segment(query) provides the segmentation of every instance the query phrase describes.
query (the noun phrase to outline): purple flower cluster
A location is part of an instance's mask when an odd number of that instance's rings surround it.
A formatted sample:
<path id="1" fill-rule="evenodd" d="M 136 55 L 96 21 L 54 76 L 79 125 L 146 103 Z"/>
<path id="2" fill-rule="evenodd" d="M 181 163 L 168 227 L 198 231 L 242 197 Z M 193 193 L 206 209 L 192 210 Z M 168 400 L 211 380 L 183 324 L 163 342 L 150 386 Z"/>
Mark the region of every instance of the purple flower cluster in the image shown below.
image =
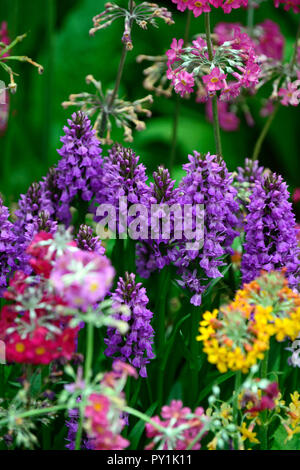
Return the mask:
<path id="1" fill-rule="evenodd" d="M 29 188 L 26 194 L 21 194 L 15 214 L 16 219 L 13 225 L 13 230 L 16 237 L 15 249 L 17 249 L 19 254 L 20 262 L 19 268 L 24 270 L 26 273 L 30 273 L 31 269 L 29 263 L 29 257 L 26 253 L 27 248 L 36 234 L 42 230 L 52 234 L 56 232 L 57 228 L 57 222 L 54 217 L 55 215 L 55 211 L 51 199 L 51 195 L 47 188 L 45 181 L 38 183 L 33 183 Z"/>
<path id="2" fill-rule="evenodd" d="M 146 290 L 140 283 L 136 283 L 135 278 L 135 274 L 130 274 L 126 273 L 125 278 L 120 277 L 115 292 L 111 295 L 116 311 L 123 306 L 127 306 L 130 311 L 128 312 L 121 311 L 114 316 L 118 319 L 128 322 L 129 326 L 129 330 L 124 337 L 115 328 L 109 327 L 107 333 L 108 338 L 104 340 L 107 347 L 104 354 L 109 357 L 117 355 L 117 357 L 139 369 L 139 372 L 142 377 L 147 377 L 146 365 L 154 356 L 152 349 L 154 331 L 150 323 L 152 318 L 153 314 L 146 306 L 149 300 L 146 294 Z"/>
<path id="3" fill-rule="evenodd" d="M 0 293 L 6 288 L 7 284 L 7 277 L 14 272 L 14 270 L 18 268 L 18 264 L 21 260 L 22 254 L 17 243 L 17 237 L 14 231 L 13 224 L 9 220 L 9 211 L 7 207 L 3 203 L 2 199 L 0 197 Z"/>
<path id="4" fill-rule="evenodd" d="M 77 238 L 75 240 L 79 249 L 86 251 L 89 251 L 97 253 L 100 255 L 104 255 L 105 253 L 105 249 L 101 241 L 98 236 L 94 237 L 93 234 L 93 230 L 90 226 L 82 224 L 79 228 L 78 235 L 77 233 Z"/>
<path id="5" fill-rule="evenodd" d="M 250 282 L 258 276 L 261 270 L 271 271 L 286 268 L 290 286 L 295 288 L 298 284 L 300 279 L 300 250 L 297 241 L 297 236 L 296 223 L 291 204 L 288 200 L 289 194 L 286 184 L 280 175 L 273 174 L 265 176 L 262 180 L 256 180 L 247 209 L 248 212 L 245 227 L 245 237 L 244 252 L 241 268 L 244 283 Z"/>
<path id="6" fill-rule="evenodd" d="M 147 178 L 144 164 L 139 163 L 139 158 L 132 149 L 123 147 L 116 143 L 108 152 L 108 156 L 104 157 L 103 174 L 101 189 L 98 194 L 96 200 L 100 203 L 107 203 L 117 206 L 120 197 L 127 197 L 129 203 L 135 204 L 140 202 L 141 198 L 149 193 L 149 189 L 146 184 Z"/>
<path id="7" fill-rule="evenodd" d="M 57 186 L 61 191 L 61 195 L 60 200 L 61 204 L 60 211 L 60 219 L 68 226 L 71 220 L 70 205 L 76 204 L 76 196 L 79 201 L 90 202 L 94 196 L 98 193 L 101 186 L 102 174 L 102 161 L 100 144 L 98 140 L 95 136 L 95 132 L 92 128 L 91 123 L 86 114 L 79 112 L 72 114 L 72 119 L 68 120 L 69 127 L 65 126 L 64 129 L 65 135 L 61 139 L 63 146 L 57 153 L 62 157 L 57 166 Z"/>
<path id="8" fill-rule="evenodd" d="M 191 300 L 194 305 L 201 305 L 201 293 L 207 288 L 210 279 L 222 277 L 219 268 L 224 265 L 224 258 L 226 254 L 232 253 L 231 246 L 234 239 L 238 234 L 236 230 L 238 223 L 237 214 L 239 207 L 236 201 L 237 191 L 232 185 L 232 176 L 228 171 L 224 161 L 218 156 L 208 154 L 204 156 L 194 151 L 194 155 L 189 155 L 189 162 L 182 167 L 188 173 L 183 178 L 178 188 L 183 192 L 182 200 L 184 204 L 203 204 L 204 212 L 203 247 L 199 250 L 187 250 L 184 244 L 180 249 L 180 258 L 176 263 L 182 278 L 181 284 L 195 293 Z"/>
<path id="9" fill-rule="evenodd" d="M 171 179 L 168 169 L 160 167 L 153 174 L 154 183 L 150 182 L 150 193 L 144 203 L 150 212 L 152 203 L 157 205 L 157 215 L 157 219 L 170 216 L 169 237 L 164 239 L 162 235 L 161 224 L 159 224 L 155 227 L 151 222 L 152 236 L 148 241 L 142 241 L 137 244 L 136 253 L 136 259 L 137 271 L 143 278 L 148 278 L 152 272 L 157 269 L 161 269 L 165 266 L 176 260 L 178 253 L 176 246 L 181 240 L 176 238 L 176 227 L 175 223 L 176 213 L 176 207 L 182 215 L 181 198 L 181 193 L 179 189 L 174 187 L 175 181 Z"/>
<path id="10" fill-rule="evenodd" d="M 138 204 L 149 197 L 149 188 L 146 183 L 147 179 L 145 166 L 139 163 L 139 158 L 132 149 L 123 147 L 116 143 L 108 152 L 108 156 L 104 157 L 103 172 L 103 176 L 101 184 L 101 190 L 96 197 L 96 201 L 101 204 L 108 204 L 115 207 L 116 211 L 115 215 L 116 219 L 111 215 L 110 224 L 115 225 L 119 234 L 127 230 L 125 219 L 129 225 L 133 218 L 128 216 L 128 211 L 131 204 Z M 101 223 L 102 218 L 98 212 L 96 220 Z M 127 198 L 126 204 L 124 199 L 120 200 L 120 198 Z"/>

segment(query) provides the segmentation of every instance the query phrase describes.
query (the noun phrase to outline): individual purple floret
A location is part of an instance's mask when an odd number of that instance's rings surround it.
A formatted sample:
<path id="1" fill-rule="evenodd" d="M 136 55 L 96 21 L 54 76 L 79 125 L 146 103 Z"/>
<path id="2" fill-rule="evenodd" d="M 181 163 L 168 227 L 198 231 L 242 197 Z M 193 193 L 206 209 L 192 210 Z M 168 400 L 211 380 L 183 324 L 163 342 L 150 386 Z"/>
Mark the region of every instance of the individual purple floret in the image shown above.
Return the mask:
<path id="1" fill-rule="evenodd" d="M 87 225 L 83 224 L 79 226 L 79 230 L 77 236 L 75 240 L 77 243 L 78 248 L 79 248 L 86 251 L 92 251 L 97 253 L 101 255 L 105 255 L 105 248 L 102 244 L 101 240 L 97 236 L 93 236 L 93 228 Z"/>
<path id="2" fill-rule="evenodd" d="M 149 300 L 146 294 L 146 289 L 142 287 L 142 283 L 136 283 L 135 278 L 135 274 L 130 274 L 126 273 L 125 278 L 120 277 L 115 291 L 112 295 L 113 304 L 116 311 L 120 307 L 125 306 L 129 307 L 130 312 L 124 312 L 116 313 L 115 318 L 128 322 L 129 326 L 129 330 L 124 337 L 116 329 L 109 327 L 107 331 L 108 338 L 104 340 L 107 347 L 104 354 L 109 357 L 115 356 L 139 369 L 139 372 L 142 377 L 147 377 L 146 365 L 154 356 L 152 349 L 154 331 L 150 323 L 153 315 L 153 313 L 145 307 Z"/>
<path id="3" fill-rule="evenodd" d="M 203 156 L 194 151 L 194 155 L 189 155 L 189 163 L 182 166 L 186 173 L 179 186 L 183 194 L 183 204 L 203 204 L 204 214 L 203 247 L 198 250 L 188 250 L 184 243 L 180 249 L 180 258 L 176 262 L 182 279 L 181 284 L 195 293 L 190 302 L 196 305 L 201 305 L 201 295 L 206 289 L 211 279 L 222 277 L 219 267 L 224 266 L 224 257 L 228 254 L 232 253 L 231 246 L 234 239 L 238 234 L 236 228 L 238 223 L 237 214 L 239 207 L 235 199 L 237 194 L 236 190 L 232 185 L 232 176 L 228 171 L 224 161 L 218 156 L 208 154 Z"/>
<path id="4" fill-rule="evenodd" d="M 22 251 L 18 243 L 18 238 L 14 231 L 14 226 L 9 220 L 9 211 L 7 207 L 3 203 L 2 199 L 0 197 L 0 294 L 6 288 L 7 284 L 7 277 L 11 274 L 17 269 L 19 265 L 23 263 L 22 256 Z"/>
<path id="5" fill-rule="evenodd" d="M 250 282 L 258 276 L 261 270 L 271 271 L 286 268 L 290 286 L 295 288 L 299 284 L 300 276 L 300 263 L 299 256 L 300 252 L 297 240 L 297 234 L 295 217 L 292 210 L 292 204 L 288 202 L 289 194 L 286 184 L 280 175 L 272 174 L 273 175 L 263 177 L 262 181 L 257 180 L 250 198 L 250 202 L 247 207 L 248 212 L 245 227 L 245 236 L 244 253 L 241 268 L 244 283 Z"/>
<path id="6" fill-rule="evenodd" d="M 83 201 L 90 202 L 94 196 L 98 193 L 101 185 L 102 175 L 102 159 L 101 155 L 102 151 L 99 141 L 95 136 L 95 132 L 92 128 L 91 123 L 86 114 L 80 111 L 72 114 L 72 119 L 67 120 L 69 127 L 64 126 L 65 135 L 60 139 L 63 144 L 62 148 L 58 150 L 59 155 L 62 157 L 57 166 L 57 186 L 61 191 L 61 206 L 60 210 L 62 222 L 69 226 L 71 218 L 70 205 L 76 205 Z"/>
<path id="7" fill-rule="evenodd" d="M 15 213 L 16 220 L 14 226 L 15 224 L 15 230 L 19 237 L 20 243 L 25 242 L 26 236 L 25 236 L 27 228 L 36 222 L 39 217 L 39 214 L 43 211 L 51 217 L 54 212 L 49 192 L 45 189 L 43 183 L 33 183 L 29 188 L 26 194 L 21 195 L 18 203 L 18 207 Z"/>
<path id="8" fill-rule="evenodd" d="M 136 259 L 137 271 L 143 278 L 148 278 L 153 271 L 160 269 L 169 264 L 177 259 L 179 253 L 176 247 L 177 243 L 182 242 L 182 233 L 178 239 L 175 230 L 175 220 L 181 224 L 183 212 L 181 202 L 181 194 L 180 190 L 174 187 L 175 181 L 170 178 L 169 171 L 163 167 L 159 167 L 157 171 L 153 173 L 154 183 L 150 183 L 150 197 L 144 198 L 143 202 L 153 217 L 157 213 L 157 218 L 165 214 L 166 218 L 170 220 L 169 232 L 168 237 L 162 236 L 163 224 L 155 224 L 154 220 L 149 219 L 151 230 L 151 237 L 149 233 L 149 240 L 138 242 L 136 250 Z M 151 213 L 151 209 L 154 203 L 157 208 Z"/>
<path id="9" fill-rule="evenodd" d="M 68 419 L 65 424 L 68 429 L 68 433 L 66 439 L 68 442 L 65 447 L 70 450 L 75 450 L 76 436 L 78 429 L 78 424 L 79 414 L 78 409 L 70 409 L 68 412 L 69 417 L 69 421 Z M 91 440 L 92 439 L 83 439 L 81 446 L 81 449 L 88 450 L 93 450 L 93 444 Z M 76 401 L 80 401 L 80 398 L 79 400 Z"/>
<path id="10" fill-rule="evenodd" d="M 245 160 L 244 167 L 239 167 L 237 168 L 238 172 L 236 177 L 236 181 L 240 183 L 255 183 L 255 181 L 261 179 L 262 176 L 265 170 L 265 168 L 259 165 L 259 161 L 257 160 L 253 160 L 246 158 Z"/>

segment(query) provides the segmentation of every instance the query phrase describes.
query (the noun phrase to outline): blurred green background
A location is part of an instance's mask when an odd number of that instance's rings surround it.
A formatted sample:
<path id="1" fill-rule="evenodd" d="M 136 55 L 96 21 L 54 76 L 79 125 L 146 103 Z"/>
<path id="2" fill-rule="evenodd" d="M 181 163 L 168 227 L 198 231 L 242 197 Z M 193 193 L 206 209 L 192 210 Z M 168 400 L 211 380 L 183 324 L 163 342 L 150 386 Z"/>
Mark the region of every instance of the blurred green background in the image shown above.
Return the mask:
<path id="1" fill-rule="evenodd" d="M 95 90 L 85 83 L 85 76 L 90 73 L 102 81 L 104 88 L 113 87 L 121 51 L 122 21 L 116 21 L 111 27 L 96 33 L 94 37 L 89 37 L 89 30 L 92 25 L 92 17 L 103 10 L 105 0 L 0 0 L 0 22 L 7 20 L 10 38 L 28 31 L 28 37 L 14 49 L 14 55 L 27 55 L 44 66 L 46 72 L 41 76 L 28 64 L 12 64 L 20 76 L 16 78 L 18 90 L 11 98 L 8 128 L 4 136 L 0 137 L 1 192 L 7 205 L 17 200 L 20 193 L 26 191 L 29 185 L 47 173 L 48 167 L 56 163 L 58 158 L 56 151 L 61 145 L 59 139 L 63 133 L 62 129 L 73 108 L 63 109 L 61 104 L 72 93 Z M 159 4 L 168 5 L 174 14 L 175 25 L 169 27 L 159 20 L 159 29 L 150 27 L 144 31 L 135 26 L 133 32 L 134 49 L 128 55 L 119 95 L 134 99 L 141 98 L 149 93 L 143 89 L 143 70 L 148 63 L 136 64 L 137 54 L 160 55 L 169 47 L 173 37 L 183 37 L 187 13 L 179 13 L 170 0 Z M 300 108 L 281 108 L 263 146 L 260 158 L 262 164 L 283 175 L 291 189 L 299 185 L 299 173 L 300 167 L 298 145 Z M 147 120 L 147 129 L 139 133 L 135 132 L 133 146 L 150 173 L 160 164 L 167 164 L 169 158 L 175 96 L 170 99 L 156 96 L 152 107 L 153 117 Z M 201 152 L 214 151 L 212 124 L 206 121 L 204 105 L 196 104 L 193 99 L 182 101 L 180 117 L 175 173 L 180 178 L 180 167 L 194 149 Z M 259 116 L 260 98 L 266 94 L 264 89 L 251 102 L 250 107 L 255 119 L 255 127 L 249 128 L 242 117 L 239 132 L 222 132 L 224 157 L 230 169 L 234 170 L 251 152 L 265 119 Z M 272 0 L 267 0 L 255 14 L 255 22 L 261 22 L 268 17 L 279 24 L 282 32 L 286 38 L 285 58 L 290 59 L 297 26 L 297 15 L 274 8 Z M 225 21 L 246 23 L 246 11 L 238 10 L 229 15 L 224 15 L 222 11 L 213 9 L 212 26 L 220 21 Z M 204 18 L 192 19 L 191 34 L 204 32 Z M 0 70 L 0 80 L 8 81 L 5 73 Z M 122 143 L 122 132 L 112 134 Z M 127 0 L 119 0 L 125 6 Z"/>

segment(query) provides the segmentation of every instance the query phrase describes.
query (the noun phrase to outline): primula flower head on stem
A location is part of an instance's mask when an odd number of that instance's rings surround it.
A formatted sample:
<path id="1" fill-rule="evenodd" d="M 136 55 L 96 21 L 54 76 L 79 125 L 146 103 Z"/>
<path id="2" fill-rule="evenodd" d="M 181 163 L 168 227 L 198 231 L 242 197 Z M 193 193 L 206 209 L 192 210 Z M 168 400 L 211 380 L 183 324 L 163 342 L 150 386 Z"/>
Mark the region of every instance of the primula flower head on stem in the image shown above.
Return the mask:
<path id="1" fill-rule="evenodd" d="M 93 19 L 94 27 L 90 29 L 90 35 L 94 35 L 94 33 L 111 25 L 113 21 L 119 18 L 124 18 L 124 30 L 122 38 L 122 41 L 125 45 L 127 50 L 132 50 L 133 46 L 131 35 L 132 26 L 135 22 L 140 27 L 145 30 L 149 24 L 155 27 L 157 27 L 156 19 L 162 19 L 165 23 L 170 25 L 174 23 L 171 13 L 165 7 L 161 7 L 155 3 L 143 2 L 137 5 L 129 0 L 128 9 L 123 8 L 116 4 L 111 2 L 105 3 L 105 11 L 97 15 Z"/>
<path id="2" fill-rule="evenodd" d="M 0 336 L 6 343 L 6 358 L 8 362 L 16 362 L 34 364 L 48 364 L 54 360 L 61 358 L 70 360 L 75 351 L 78 328 L 70 328 L 69 323 L 70 318 L 59 313 L 58 308 L 63 306 L 64 302 L 56 295 L 49 293 L 46 283 L 42 280 L 31 278 L 22 272 L 18 270 L 11 280 L 9 289 L 5 294 L 6 299 L 12 303 L 4 306 L 1 311 L 0 330 Z"/>
<path id="3" fill-rule="evenodd" d="M 227 372 L 228 369 L 236 371 L 240 369 L 243 373 L 247 373 L 251 366 L 255 364 L 258 359 L 263 359 L 265 351 L 269 349 L 269 342 L 270 334 L 266 325 L 271 313 L 272 308 L 259 306 L 258 305 L 254 313 L 252 308 L 242 301 L 236 300 L 230 304 L 212 312 L 207 312 L 203 315 L 203 319 L 200 323 L 198 341 L 203 341 L 204 351 L 208 356 L 208 361 L 216 366 L 221 373 Z"/>
<path id="4" fill-rule="evenodd" d="M 125 422 L 123 410 L 126 404 L 123 390 L 126 384 L 128 376 L 138 377 L 133 367 L 120 361 L 116 361 L 113 366 L 113 370 L 104 374 L 100 384 L 100 390 L 91 394 L 88 398 L 88 404 L 85 410 L 85 429 L 90 440 L 91 440 L 94 450 L 122 450 L 129 446 L 129 441 L 120 435 L 125 425 Z"/>
<path id="5" fill-rule="evenodd" d="M 95 94 L 85 92 L 77 94 L 71 94 L 68 101 L 63 102 L 62 105 L 65 108 L 72 106 L 78 107 L 90 117 L 96 116 L 93 128 L 96 132 L 96 135 L 103 144 L 112 144 L 111 134 L 112 130 L 112 120 L 116 122 L 117 127 L 122 128 L 124 132 L 124 140 L 127 142 L 133 142 L 132 131 L 133 126 L 138 131 L 144 130 L 146 126 L 144 122 L 138 115 L 151 116 L 151 111 L 143 106 L 146 104 L 152 104 L 153 100 L 152 96 L 150 95 L 132 102 L 127 101 L 118 97 L 112 100 L 113 91 L 108 89 L 106 93 L 103 92 L 101 82 L 96 80 L 92 75 L 87 75 L 86 80 L 87 84 L 93 84 L 96 90 Z M 104 138 L 102 126 L 104 121 L 106 124 L 106 135 Z"/>
<path id="6" fill-rule="evenodd" d="M 194 440 L 199 436 L 192 448 L 192 450 L 199 450 L 201 447 L 201 440 L 205 433 L 204 424 L 207 419 L 202 408 L 198 407 L 193 413 L 189 407 L 183 407 L 182 401 L 178 400 L 172 400 L 171 404 L 163 406 L 161 412 L 162 420 L 159 416 L 155 416 L 151 419 L 165 429 L 165 433 L 157 429 L 153 424 L 149 423 L 146 424 L 146 431 L 147 437 L 152 439 L 145 449 L 150 450 L 156 448 L 160 450 L 187 450 Z M 203 435 L 200 434 L 203 429 Z"/>
<path id="7" fill-rule="evenodd" d="M 114 275 L 114 270 L 110 263 L 109 259 L 105 256 L 100 255 L 94 252 L 79 250 L 72 252 L 68 251 L 63 255 L 57 258 L 52 270 L 50 277 L 50 281 L 57 293 L 64 298 L 67 305 L 72 308 L 79 308 L 85 311 L 94 304 L 102 300 L 110 289 Z"/>
<path id="8" fill-rule="evenodd" d="M 169 50 L 166 54 L 168 58 L 167 63 L 167 77 L 172 81 L 175 91 L 183 96 L 184 93 L 189 94 L 193 92 L 196 86 L 198 96 L 197 100 L 203 101 L 214 95 L 220 95 L 221 100 L 228 100 L 237 97 L 243 88 L 251 88 L 258 83 L 258 79 L 260 74 L 260 68 L 258 64 L 253 42 L 246 33 L 242 33 L 240 27 L 234 27 L 231 39 L 221 42 L 217 34 L 218 42 L 214 47 L 212 61 L 210 58 L 206 41 L 200 36 L 189 45 L 183 48 L 180 39 L 177 44 L 174 39 Z"/>
<path id="9" fill-rule="evenodd" d="M 288 10 L 292 9 L 294 13 L 299 13 L 300 11 L 300 0 L 274 0 L 275 7 L 277 7 L 277 8 L 281 5 L 285 6 L 284 7 L 284 10 L 288 11 Z"/>
<path id="10" fill-rule="evenodd" d="M 18 56 L 9 54 L 15 45 L 21 42 L 26 38 L 27 34 L 25 34 L 18 36 L 12 41 L 10 43 L 7 33 L 6 24 L 4 21 L 1 25 L 0 36 L 0 64 L 4 71 L 8 73 L 10 80 L 8 87 L 11 93 L 15 93 L 17 90 L 17 85 L 14 80 L 14 76 L 17 75 L 13 70 L 7 63 L 10 63 L 10 61 L 25 62 L 29 63 L 38 69 L 38 73 L 41 74 L 43 73 L 43 67 L 39 64 L 35 62 L 27 56 Z"/>
<path id="11" fill-rule="evenodd" d="M 225 13 L 231 13 L 232 10 L 242 7 L 248 7 L 248 0 L 172 0 L 172 2 L 176 4 L 178 10 L 182 12 L 188 9 L 192 11 L 195 17 L 199 16 L 203 13 L 208 13 L 211 11 L 211 7 L 218 8 L 222 8 Z"/>
<path id="12" fill-rule="evenodd" d="M 271 311 L 270 324 L 268 328 L 270 335 L 275 335 L 277 341 L 283 341 L 287 338 L 295 340 L 300 332 L 300 298 L 299 294 L 288 286 L 288 280 L 285 275 L 286 269 L 281 272 L 263 272 L 260 277 L 249 283 L 244 285 L 242 290 L 237 291 L 236 298 L 239 301 L 244 301 L 251 306 L 259 305 L 271 307 Z"/>

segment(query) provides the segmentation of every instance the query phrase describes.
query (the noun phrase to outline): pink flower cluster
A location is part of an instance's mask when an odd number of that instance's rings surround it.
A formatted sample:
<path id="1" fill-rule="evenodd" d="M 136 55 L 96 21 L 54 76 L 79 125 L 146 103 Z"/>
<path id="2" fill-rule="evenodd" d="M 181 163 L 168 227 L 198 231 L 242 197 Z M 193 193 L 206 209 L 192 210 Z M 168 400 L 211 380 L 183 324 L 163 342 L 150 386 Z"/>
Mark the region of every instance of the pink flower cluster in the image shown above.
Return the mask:
<path id="1" fill-rule="evenodd" d="M 44 278 L 49 279 L 57 294 L 64 299 L 65 304 L 71 308 L 81 309 L 85 312 L 88 307 L 103 299 L 110 289 L 114 275 L 114 270 L 108 258 L 95 252 L 80 250 L 75 241 L 67 242 L 63 253 L 58 256 L 55 245 L 55 235 L 44 232 L 39 232 L 34 238 L 27 251 L 31 257 L 30 263 L 36 273 L 43 276 Z"/>
<path id="2" fill-rule="evenodd" d="M 286 87 L 281 87 L 278 92 L 278 96 L 280 97 L 280 101 L 282 105 L 287 106 L 291 105 L 294 106 L 298 106 L 298 105 L 300 101 L 300 72 L 298 72 L 298 79 L 292 82 L 287 82 L 285 86 Z"/>
<path id="3" fill-rule="evenodd" d="M 9 289 L 3 296 L 12 303 L 3 307 L 0 314 L 0 339 L 5 341 L 6 347 L 6 358 L 8 362 L 39 364 L 48 364 L 56 359 L 62 358 L 70 360 L 75 352 L 78 329 L 70 327 L 69 322 L 70 318 L 56 313 L 57 306 L 64 306 L 63 300 L 58 296 L 48 292 L 43 283 L 36 284 L 31 277 L 18 270 L 10 281 Z"/>
<path id="4" fill-rule="evenodd" d="M 279 7 L 281 4 L 284 5 L 284 9 L 288 11 L 288 10 L 292 8 L 295 14 L 300 12 L 300 0 L 274 0 L 275 7 Z"/>
<path id="5" fill-rule="evenodd" d="M 72 308 L 79 308 L 85 311 L 92 305 L 104 299 L 110 288 L 115 274 L 114 269 L 111 265 L 110 260 L 106 257 L 93 252 L 84 251 L 79 249 L 73 252 L 68 250 L 65 254 L 58 258 L 50 275 L 50 281 L 54 287 L 55 291 L 63 298 L 68 306 Z"/>
<path id="6" fill-rule="evenodd" d="M 178 429 L 178 433 L 175 444 L 173 442 L 173 450 L 186 450 L 203 428 L 204 425 L 203 420 L 204 412 L 203 408 L 199 407 L 192 413 L 190 407 L 183 407 L 182 401 L 178 400 L 173 400 L 169 406 L 164 406 L 161 411 L 162 420 L 159 416 L 155 416 L 151 419 L 164 428 L 174 429 L 182 427 L 181 431 Z M 146 431 L 147 437 L 153 439 L 146 447 L 147 450 L 152 450 L 158 441 L 165 439 L 162 449 L 166 450 L 170 450 L 169 447 L 172 443 L 168 441 L 164 434 L 150 423 L 146 423 Z M 192 450 L 198 450 L 201 448 L 200 439 L 192 446 Z"/>
<path id="7" fill-rule="evenodd" d="M 226 41 L 231 41 L 236 35 L 246 42 L 246 46 L 250 46 L 254 49 L 256 56 L 264 55 L 267 57 L 277 60 L 282 60 L 283 56 L 284 41 L 284 37 L 280 31 L 279 26 L 274 22 L 268 19 L 254 26 L 253 32 L 253 36 L 251 39 L 243 30 L 243 26 L 239 23 L 229 23 L 221 22 L 216 25 L 213 32 L 217 39 L 218 46 L 222 44 Z"/>
<path id="8" fill-rule="evenodd" d="M 110 394 L 100 393 L 93 393 L 89 396 L 88 405 L 85 410 L 85 416 L 87 420 L 87 432 L 95 450 L 122 450 L 129 446 L 130 442 L 120 435 L 125 425 L 125 420 L 121 415 L 121 411 L 115 406 L 115 402 L 122 402 L 124 398 L 124 394 L 117 391 L 120 381 L 125 382 L 127 377 L 130 376 L 137 378 L 137 373 L 133 367 L 120 361 L 113 363 L 113 371 L 106 373 L 100 385 L 110 390 Z M 115 401 L 110 399 L 116 393 Z"/>
<path id="9" fill-rule="evenodd" d="M 183 12 L 187 9 L 191 10 L 196 18 L 203 13 L 210 12 L 211 10 L 211 6 L 217 8 L 221 7 L 225 13 L 231 13 L 232 9 L 236 9 L 242 7 L 248 7 L 248 0 L 172 0 L 172 2 L 176 4 L 178 10 Z"/>
<path id="10" fill-rule="evenodd" d="M 229 46 L 223 48 L 218 51 L 214 50 L 214 58 L 211 62 L 208 57 L 207 46 L 206 41 L 201 38 L 194 40 L 191 47 L 184 48 L 182 39 L 176 40 L 174 38 L 169 49 L 166 54 L 168 58 L 167 63 L 167 78 L 171 80 L 174 87 L 175 92 L 183 96 L 191 94 L 194 90 L 195 85 L 197 85 L 197 101 L 204 102 L 210 97 L 218 94 L 221 100 L 229 100 L 235 98 L 239 95 L 242 88 L 251 88 L 258 83 L 260 68 L 257 63 L 257 59 L 254 50 L 253 43 L 249 36 L 238 27 L 233 30 L 233 36 Z M 216 62 L 222 64 L 222 69 L 214 64 Z M 211 72 L 206 72 L 209 67 Z M 226 74 L 226 62 L 228 65 Z M 218 59 L 216 59 L 218 53 Z"/>

